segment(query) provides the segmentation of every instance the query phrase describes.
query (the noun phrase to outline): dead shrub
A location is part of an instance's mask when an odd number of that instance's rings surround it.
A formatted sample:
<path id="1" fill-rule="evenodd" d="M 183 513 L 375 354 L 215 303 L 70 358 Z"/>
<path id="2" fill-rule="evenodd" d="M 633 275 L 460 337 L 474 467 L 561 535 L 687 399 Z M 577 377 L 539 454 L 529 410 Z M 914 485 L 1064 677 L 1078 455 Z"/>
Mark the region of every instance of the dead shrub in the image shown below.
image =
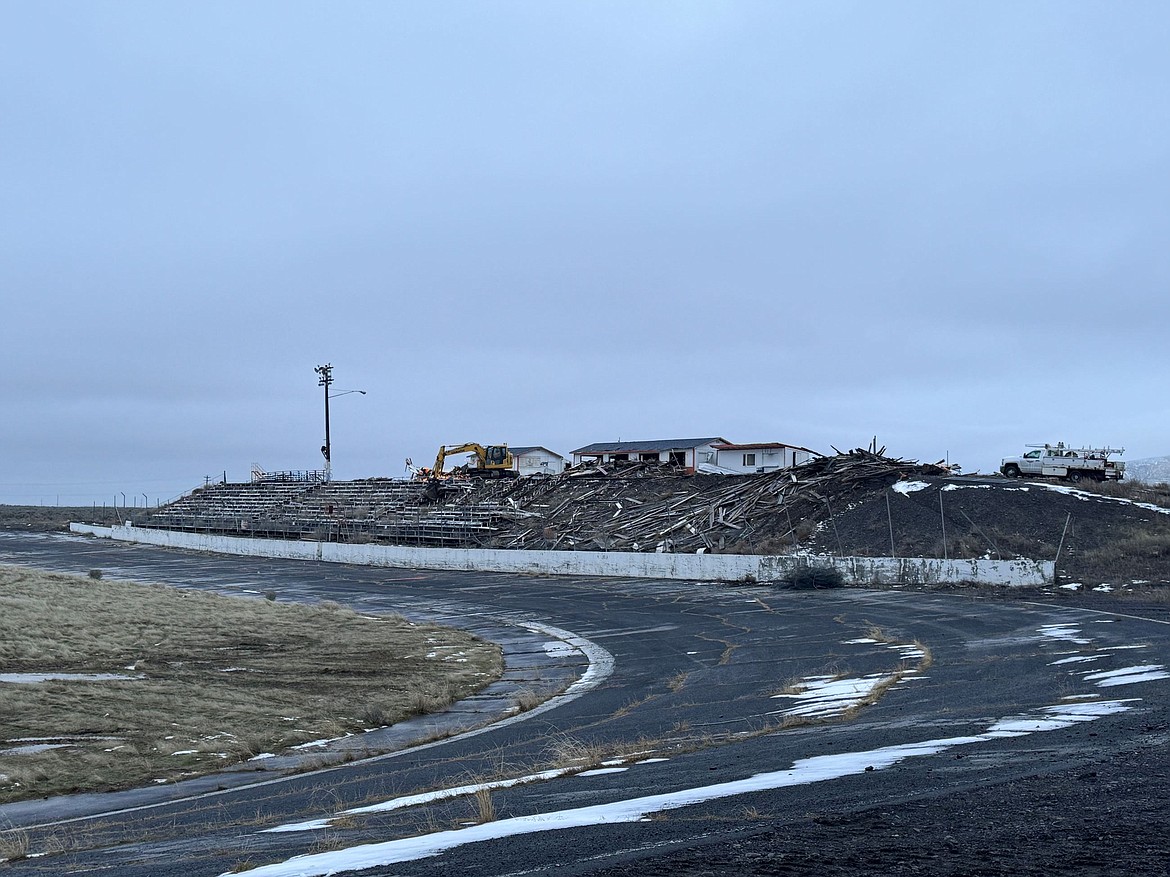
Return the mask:
<path id="1" fill-rule="evenodd" d="M 832 567 L 808 565 L 794 570 L 786 575 L 781 581 L 784 586 L 798 590 L 839 588 L 844 586 L 844 579 L 840 571 Z"/>
<path id="2" fill-rule="evenodd" d="M 0 861 L 14 861 L 26 858 L 29 852 L 30 840 L 27 831 L 17 829 L 0 833 Z"/>

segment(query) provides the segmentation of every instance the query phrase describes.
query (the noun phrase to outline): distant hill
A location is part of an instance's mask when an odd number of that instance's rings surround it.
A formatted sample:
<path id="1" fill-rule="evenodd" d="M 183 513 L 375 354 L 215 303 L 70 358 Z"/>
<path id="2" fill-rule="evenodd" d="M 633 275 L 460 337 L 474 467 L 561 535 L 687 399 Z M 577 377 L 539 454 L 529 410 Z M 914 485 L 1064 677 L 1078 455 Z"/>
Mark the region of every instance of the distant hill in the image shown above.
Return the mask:
<path id="1" fill-rule="evenodd" d="M 1170 483 L 1170 456 L 1163 456 L 1130 461 L 1126 461 L 1126 479 L 1144 482 L 1149 484 Z"/>

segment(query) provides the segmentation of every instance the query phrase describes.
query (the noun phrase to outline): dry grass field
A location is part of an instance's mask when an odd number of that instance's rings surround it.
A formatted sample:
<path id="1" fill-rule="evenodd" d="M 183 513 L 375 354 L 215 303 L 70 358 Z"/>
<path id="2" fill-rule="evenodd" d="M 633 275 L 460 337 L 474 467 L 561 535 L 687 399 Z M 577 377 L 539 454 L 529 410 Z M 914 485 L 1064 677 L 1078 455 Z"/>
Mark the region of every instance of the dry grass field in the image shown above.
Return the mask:
<path id="1" fill-rule="evenodd" d="M 503 668 L 499 647 L 460 631 L 410 622 L 399 616 L 364 616 L 331 603 L 314 607 L 57 574 L 0 565 L 0 802 L 78 791 L 106 790 L 180 779 L 304 743 L 391 724 L 409 716 L 434 711 L 498 678 Z M 50 674 L 74 674 L 96 678 L 42 678 Z"/>

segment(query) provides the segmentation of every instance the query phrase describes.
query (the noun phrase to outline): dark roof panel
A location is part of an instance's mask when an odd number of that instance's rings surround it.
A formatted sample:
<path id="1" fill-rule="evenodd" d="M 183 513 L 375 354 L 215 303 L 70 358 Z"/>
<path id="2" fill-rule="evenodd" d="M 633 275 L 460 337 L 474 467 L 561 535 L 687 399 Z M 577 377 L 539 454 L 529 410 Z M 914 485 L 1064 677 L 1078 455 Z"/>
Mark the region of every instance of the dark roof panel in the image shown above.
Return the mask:
<path id="1" fill-rule="evenodd" d="M 509 446 L 509 450 L 514 456 L 518 456 L 524 454 L 536 451 L 544 451 L 556 457 L 563 459 L 563 456 L 549 449 L 542 446 Z"/>
<path id="2" fill-rule="evenodd" d="M 716 450 L 741 450 L 764 449 L 781 449 L 788 448 L 815 453 L 804 447 L 791 445 L 779 442 L 766 442 L 762 443 L 726 443 L 714 445 Z"/>
<path id="3" fill-rule="evenodd" d="M 645 441 L 627 441 L 594 443 L 572 451 L 571 454 L 593 454 L 631 452 L 672 451 L 691 449 L 704 445 L 719 442 L 726 442 L 726 439 L 719 437 L 708 437 Z"/>

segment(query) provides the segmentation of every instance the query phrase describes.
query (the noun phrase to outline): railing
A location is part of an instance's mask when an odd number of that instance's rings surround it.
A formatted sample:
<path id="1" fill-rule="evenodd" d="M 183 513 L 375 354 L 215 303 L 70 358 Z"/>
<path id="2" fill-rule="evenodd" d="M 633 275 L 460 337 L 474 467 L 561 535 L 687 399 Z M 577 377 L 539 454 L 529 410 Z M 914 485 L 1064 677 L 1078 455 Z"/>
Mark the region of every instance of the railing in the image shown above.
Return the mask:
<path id="1" fill-rule="evenodd" d="M 326 470 L 291 470 L 272 472 L 267 472 L 254 467 L 251 473 L 251 483 L 279 483 L 296 482 L 301 483 L 306 482 L 313 483 L 328 482 Z"/>

